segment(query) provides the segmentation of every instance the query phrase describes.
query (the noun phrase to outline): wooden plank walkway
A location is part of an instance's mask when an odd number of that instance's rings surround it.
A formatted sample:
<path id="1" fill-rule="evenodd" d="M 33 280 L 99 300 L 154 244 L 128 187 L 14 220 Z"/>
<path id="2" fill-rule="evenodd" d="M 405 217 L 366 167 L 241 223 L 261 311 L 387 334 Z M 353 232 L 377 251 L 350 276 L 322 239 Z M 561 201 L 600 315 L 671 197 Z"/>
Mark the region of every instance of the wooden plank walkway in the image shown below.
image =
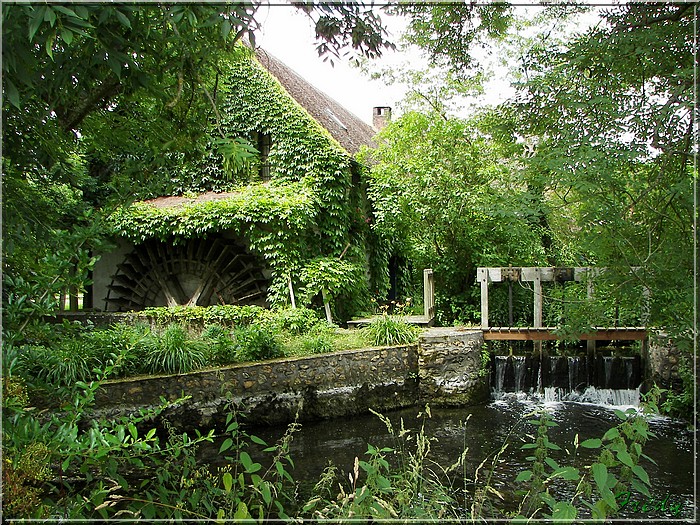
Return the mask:
<path id="1" fill-rule="evenodd" d="M 485 340 L 540 341 L 545 341 L 562 339 L 563 337 L 555 333 L 556 328 L 552 327 L 489 327 L 481 329 L 483 330 Z M 592 341 L 599 340 L 646 340 L 648 336 L 647 328 L 643 327 L 596 327 L 594 332 L 581 334 L 578 338 L 581 340 L 588 340 Z"/>
<path id="2" fill-rule="evenodd" d="M 433 326 L 434 318 L 430 318 L 424 315 L 414 315 L 410 316 L 390 315 L 394 318 L 412 324 L 424 327 L 428 327 Z M 347 322 L 349 328 L 357 328 L 368 325 L 374 320 L 381 317 L 381 315 L 376 315 L 371 317 L 353 320 Z"/>

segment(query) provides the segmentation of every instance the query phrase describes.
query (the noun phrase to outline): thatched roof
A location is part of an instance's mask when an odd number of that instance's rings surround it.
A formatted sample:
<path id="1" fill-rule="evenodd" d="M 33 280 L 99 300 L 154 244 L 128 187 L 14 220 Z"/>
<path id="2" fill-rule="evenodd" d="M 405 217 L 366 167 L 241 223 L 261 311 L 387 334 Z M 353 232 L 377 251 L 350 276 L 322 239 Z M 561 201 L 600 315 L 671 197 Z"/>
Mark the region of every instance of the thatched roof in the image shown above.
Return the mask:
<path id="1" fill-rule="evenodd" d="M 262 49 L 258 49 L 255 54 L 258 60 L 281 84 L 292 97 L 299 104 L 336 139 L 347 152 L 354 156 L 362 145 L 374 145 L 372 139 L 376 132 L 373 128 L 333 99 L 313 86 L 294 71 L 279 60 Z M 372 111 L 369 106 L 367 111 Z"/>

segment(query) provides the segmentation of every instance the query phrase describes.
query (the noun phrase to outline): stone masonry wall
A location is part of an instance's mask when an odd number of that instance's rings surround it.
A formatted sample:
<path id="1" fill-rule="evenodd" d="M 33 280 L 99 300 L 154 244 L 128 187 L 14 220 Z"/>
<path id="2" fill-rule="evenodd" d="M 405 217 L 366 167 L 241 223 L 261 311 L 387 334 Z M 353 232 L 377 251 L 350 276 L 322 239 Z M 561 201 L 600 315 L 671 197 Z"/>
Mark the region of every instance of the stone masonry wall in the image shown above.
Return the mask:
<path id="1" fill-rule="evenodd" d="M 387 410 L 413 405 L 417 396 L 417 347 L 409 346 L 355 350 L 298 358 L 279 359 L 258 363 L 236 365 L 186 374 L 140 377 L 105 382 L 97 392 L 96 405 L 99 414 L 112 417 L 144 407 L 158 406 L 161 395 L 170 402 L 187 393 L 192 398 L 166 411 L 164 415 L 176 426 L 190 428 L 195 427 L 222 428 L 227 412 L 227 402 L 231 401 L 256 424 L 278 424 L 293 421 L 297 412 L 300 420 L 320 419 L 366 412 L 370 407 L 379 410 Z"/>
<path id="2" fill-rule="evenodd" d="M 482 331 L 462 328 L 435 328 L 423 334 L 420 341 L 418 362 L 419 370 L 419 386 L 421 399 L 443 406 L 460 406 L 481 403 L 489 400 L 488 370 L 482 370 L 481 350 L 484 342 Z"/>
<path id="3" fill-rule="evenodd" d="M 432 328 L 424 333 L 418 345 L 354 350 L 297 358 L 288 358 L 249 364 L 241 364 L 177 375 L 148 376 L 108 381 L 101 385 L 96 398 L 96 415 L 114 417 L 143 408 L 159 406 L 161 397 L 172 401 L 186 394 L 192 397 L 178 406 L 168 408 L 164 415 L 175 427 L 192 428 L 223 428 L 230 401 L 255 424 L 282 424 L 292 421 L 297 415 L 300 421 L 353 415 L 367 412 L 369 408 L 384 411 L 427 402 L 437 406 L 475 405 L 488 399 L 488 376 L 479 373 L 481 366 L 480 352 L 483 341 L 480 330 L 468 331 L 457 329 Z"/>
<path id="4" fill-rule="evenodd" d="M 681 354 L 680 350 L 676 347 L 668 336 L 660 333 L 650 335 L 649 341 L 642 356 L 644 369 L 644 376 L 646 380 L 645 388 L 655 383 L 662 388 L 678 390 L 682 389 L 682 385 L 678 370 Z"/>

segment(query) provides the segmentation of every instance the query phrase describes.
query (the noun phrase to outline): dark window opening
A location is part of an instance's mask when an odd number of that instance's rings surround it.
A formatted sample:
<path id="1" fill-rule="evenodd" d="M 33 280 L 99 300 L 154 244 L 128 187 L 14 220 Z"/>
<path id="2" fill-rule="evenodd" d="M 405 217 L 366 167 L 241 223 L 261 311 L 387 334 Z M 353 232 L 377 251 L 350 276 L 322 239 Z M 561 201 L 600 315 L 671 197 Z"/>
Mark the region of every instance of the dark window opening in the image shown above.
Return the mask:
<path id="1" fill-rule="evenodd" d="M 270 180 L 271 177 L 270 172 L 270 164 L 268 159 L 272 144 L 272 139 L 271 134 L 259 132 L 253 132 L 252 141 L 259 153 L 258 174 L 261 180 L 266 181 Z"/>

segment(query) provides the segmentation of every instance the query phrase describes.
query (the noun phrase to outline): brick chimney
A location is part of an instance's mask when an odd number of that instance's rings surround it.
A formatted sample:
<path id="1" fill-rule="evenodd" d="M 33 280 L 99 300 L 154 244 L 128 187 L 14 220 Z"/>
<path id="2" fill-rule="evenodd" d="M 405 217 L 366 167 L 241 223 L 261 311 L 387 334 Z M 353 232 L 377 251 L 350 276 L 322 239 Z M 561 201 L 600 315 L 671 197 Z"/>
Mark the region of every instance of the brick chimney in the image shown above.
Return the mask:
<path id="1" fill-rule="evenodd" d="M 373 107 L 373 127 L 378 131 L 384 128 L 391 120 L 391 107 Z"/>

